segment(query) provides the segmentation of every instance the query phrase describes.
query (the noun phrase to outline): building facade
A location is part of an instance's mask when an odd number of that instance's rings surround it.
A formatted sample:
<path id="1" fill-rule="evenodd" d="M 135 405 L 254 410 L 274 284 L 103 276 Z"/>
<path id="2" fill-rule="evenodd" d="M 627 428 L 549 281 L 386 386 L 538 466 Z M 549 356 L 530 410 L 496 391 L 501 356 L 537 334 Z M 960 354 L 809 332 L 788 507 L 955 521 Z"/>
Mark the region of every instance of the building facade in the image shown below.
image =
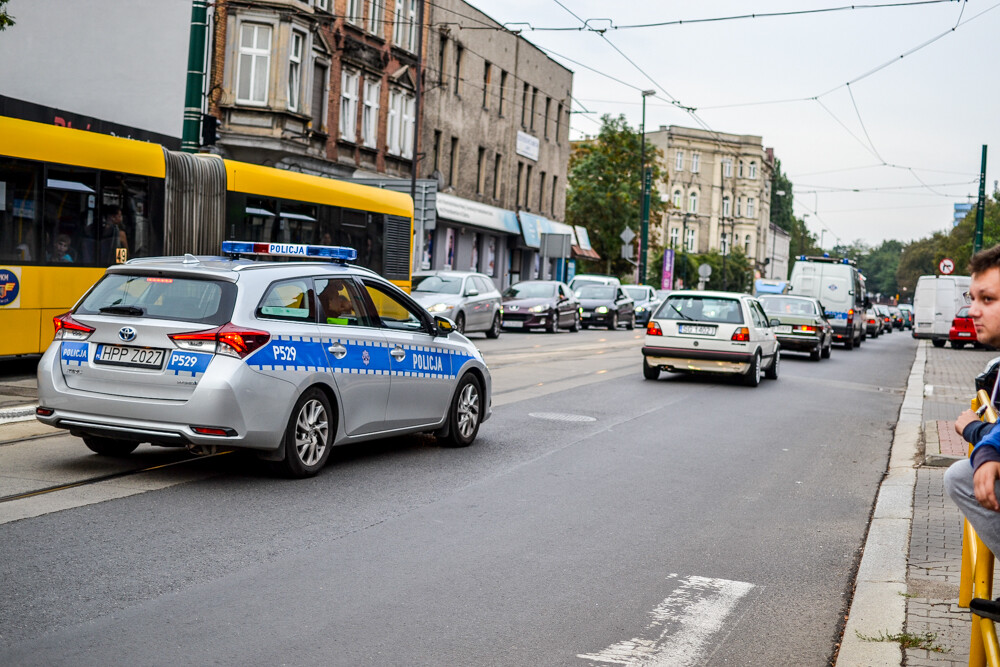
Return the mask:
<path id="1" fill-rule="evenodd" d="M 490 17 L 461 0 L 437 0 L 426 5 L 428 24 L 421 131 L 422 158 L 418 175 L 438 181 L 439 193 L 435 228 L 425 229 L 421 243 L 424 249 L 423 267 L 473 269 L 489 274 L 501 288 L 519 280 L 563 274 L 565 258 L 542 253 L 541 234 L 569 234 L 577 245 L 574 230 L 564 223 L 567 164 L 569 159 L 569 117 L 573 74 L 522 37 L 505 30 Z"/>
<path id="2" fill-rule="evenodd" d="M 646 134 L 646 139 L 663 152 L 668 179 L 660 194 L 670 205 L 657 226 L 651 223 L 651 232 L 656 229 L 664 246 L 690 253 L 720 252 L 725 255 L 738 246 L 750 260 L 757 275 L 771 277 L 772 270 L 767 270 L 783 239 L 775 238 L 770 221 L 770 206 L 774 165 L 773 149 L 763 147 L 761 136 L 732 134 L 675 126 L 661 126 L 659 130 Z M 787 236 L 784 242 L 787 257 Z"/>

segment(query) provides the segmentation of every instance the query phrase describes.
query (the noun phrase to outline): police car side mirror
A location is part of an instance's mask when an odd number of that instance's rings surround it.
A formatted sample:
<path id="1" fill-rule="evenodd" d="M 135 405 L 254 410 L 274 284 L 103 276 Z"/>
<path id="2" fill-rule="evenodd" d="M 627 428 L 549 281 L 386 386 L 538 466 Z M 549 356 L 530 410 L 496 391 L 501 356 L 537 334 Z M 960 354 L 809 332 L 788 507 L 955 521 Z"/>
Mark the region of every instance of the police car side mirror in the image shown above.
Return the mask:
<path id="1" fill-rule="evenodd" d="M 434 316 L 435 330 L 435 336 L 444 337 L 448 336 L 451 333 L 456 330 L 456 326 L 453 321 L 443 316 L 436 315 Z"/>

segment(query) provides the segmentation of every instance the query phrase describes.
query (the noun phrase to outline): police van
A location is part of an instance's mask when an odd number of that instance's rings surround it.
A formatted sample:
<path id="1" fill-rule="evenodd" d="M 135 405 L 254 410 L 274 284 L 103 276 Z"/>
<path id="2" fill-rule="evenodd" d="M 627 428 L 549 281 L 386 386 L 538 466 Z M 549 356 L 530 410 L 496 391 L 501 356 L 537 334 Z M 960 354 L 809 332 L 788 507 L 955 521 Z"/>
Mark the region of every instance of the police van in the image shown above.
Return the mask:
<path id="1" fill-rule="evenodd" d="M 864 279 L 853 260 L 845 258 L 837 259 L 826 256 L 799 256 L 793 268 L 789 282 L 788 293 L 795 296 L 805 296 L 817 298 L 825 308 L 827 317 L 833 328 L 835 340 L 844 344 L 846 349 L 850 350 L 861 344 L 865 337 L 864 313 L 866 302 Z"/>
<path id="2" fill-rule="evenodd" d="M 38 420 L 81 437 L 85 445 L 98 454 L 124 457 L 142 443 L 210 451 L 220 448 L 250 450 L 295 478 L 314 475 L 323 467 L 335 445 L 415 432 L 433 432 L 444 445 L 467 446 L 476 438 L 481 423 L 491 415 L 491 376 L 479 350 L 444 317 L 434 317 L 407 294 L 372 271 L 348 264 L 357 257 L 353 248 L 226 241 L 221 257 L 191 256 L 135 259 L 111 267 L 70 312 L 54 318 L 56 336 L 38 364 Z M 300 262 L 248 260 L 248 256 L 313 260 Z"/>

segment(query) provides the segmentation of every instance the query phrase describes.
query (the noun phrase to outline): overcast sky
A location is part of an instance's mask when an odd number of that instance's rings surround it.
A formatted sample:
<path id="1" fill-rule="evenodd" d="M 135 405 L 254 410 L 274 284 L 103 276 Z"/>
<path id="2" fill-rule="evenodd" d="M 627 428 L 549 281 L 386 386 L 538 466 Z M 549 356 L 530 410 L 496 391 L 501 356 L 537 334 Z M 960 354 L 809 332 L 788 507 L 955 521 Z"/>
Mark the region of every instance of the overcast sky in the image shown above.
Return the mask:
<path id="1" fill-rule="evenodd" d="M 641 123 L 641 89 L 657 89 L 658 95 L 647 100 L 646 125 L 651 131 L 662 125 L 706 126 L 715 131 L 762 136 L 794 184 L 795 212 L 829 248 L 837 241 L 879 244 L 885 239 L 914 240 L 951 227 L 955 202 L 976 201 L 982 145 L 989 146 L 986 191 L 992 193 L 1000 172 L 1000 38 L 1000 0 L 970 0 L 771 17 L 748 18 L 631 29 L 608 29 L 603 36 L 593 31 L 523 31 L 524 36 L 574 71 L 574 112 L 571 126 L 573 138 L 597 132 L 601 113 L 624 114 L 635 128 Z M 466 0 L 501 23 L 528 23 L 533 27 L 580 27 L 578 17 L 600 27 L 847 7 L 847 0 L 688 0 L 624 0 L 614 3 L 591 0 Z M 870 4 L 902 4 L 907 0 L 871 0 Z M 696 117 L 670 103 L 697 108 Z"/>

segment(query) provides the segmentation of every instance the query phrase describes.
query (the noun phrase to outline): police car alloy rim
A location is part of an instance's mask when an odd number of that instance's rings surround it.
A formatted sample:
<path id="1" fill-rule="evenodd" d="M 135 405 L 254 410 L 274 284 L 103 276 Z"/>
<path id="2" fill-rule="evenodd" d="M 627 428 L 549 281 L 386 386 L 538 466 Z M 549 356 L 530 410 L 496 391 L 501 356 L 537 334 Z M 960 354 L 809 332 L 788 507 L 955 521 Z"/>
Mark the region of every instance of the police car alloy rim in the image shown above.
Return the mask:
<path id="1" fill-rule="evenodd" d="M 307 466 L 312 466 L 319 462 L 327 448 L 329 425 L 325 408 L 317 399 L 311 399 L 301 406 L 297 416 L 295 427 L 295 447 L 300 461 Z"/>
<path id="2" fill-rule="evenodd" d="M 463 439 L 467 439 L 471 437 L 477 427 L 479 416 L 479 395 L 476 387 L 474 383 L 470 382 L 463 387 L 459 395 L 457 410 L 457 426 L 460 434 Z"/>

